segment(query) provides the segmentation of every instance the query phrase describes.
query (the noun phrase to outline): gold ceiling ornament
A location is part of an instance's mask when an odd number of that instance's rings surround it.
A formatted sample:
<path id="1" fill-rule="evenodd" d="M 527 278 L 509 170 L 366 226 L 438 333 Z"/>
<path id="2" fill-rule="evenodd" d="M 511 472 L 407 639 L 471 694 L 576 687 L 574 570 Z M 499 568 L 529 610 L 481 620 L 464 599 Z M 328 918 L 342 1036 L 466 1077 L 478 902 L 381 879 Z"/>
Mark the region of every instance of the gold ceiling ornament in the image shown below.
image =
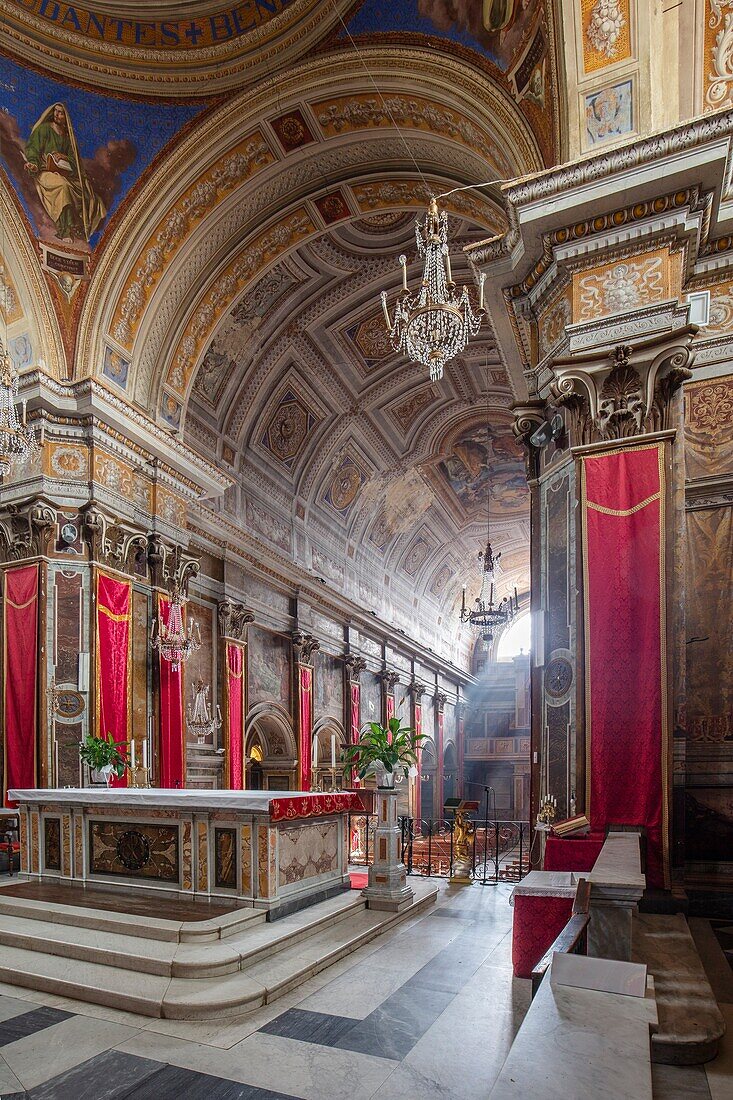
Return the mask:
<path id="1" fill-rule="evenodd" d="M 382 291 L 381 298 L 386 326 L 393 348 L 406 354 L 410 360 L 427 366 L 432 381 L 441 380 L 445 364 L 464 350 L 470 337 L 477 334 L 486 311 L 484 307 L 484 291 L 485 273 L 480 274 L 478 310 L 473 311 L 467 286 L 459 294 L 452 277 L 448 244 L 447 214 L 438 210 L 437 199 L 431 198 L 423 224 L 415 223 L 418 254 L 424 261 L 424 271 L 419 290 L 414 294 L 409 291 L 407 279 L 407 257 L 403 254 L 399 258 L 403 274 L 403 285 L 395 307 L 394 320 L 390 319 L 386 291 Z"/>

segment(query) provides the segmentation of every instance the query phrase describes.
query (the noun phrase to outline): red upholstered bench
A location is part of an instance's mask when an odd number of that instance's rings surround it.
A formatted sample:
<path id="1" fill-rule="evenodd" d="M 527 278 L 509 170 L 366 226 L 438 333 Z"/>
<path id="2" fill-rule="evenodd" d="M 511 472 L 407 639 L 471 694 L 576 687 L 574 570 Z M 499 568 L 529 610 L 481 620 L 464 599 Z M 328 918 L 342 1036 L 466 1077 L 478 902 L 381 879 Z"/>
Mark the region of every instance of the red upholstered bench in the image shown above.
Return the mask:
<path id="1" fill-rule="evenodd" d="M 546 837 L 544 862 L 543 866 L 545 871 L 591 871 L 605 841 L 605 834 L 592 832 L 584 836 L 578 837 L 559 838 L 551 834 Z"/>

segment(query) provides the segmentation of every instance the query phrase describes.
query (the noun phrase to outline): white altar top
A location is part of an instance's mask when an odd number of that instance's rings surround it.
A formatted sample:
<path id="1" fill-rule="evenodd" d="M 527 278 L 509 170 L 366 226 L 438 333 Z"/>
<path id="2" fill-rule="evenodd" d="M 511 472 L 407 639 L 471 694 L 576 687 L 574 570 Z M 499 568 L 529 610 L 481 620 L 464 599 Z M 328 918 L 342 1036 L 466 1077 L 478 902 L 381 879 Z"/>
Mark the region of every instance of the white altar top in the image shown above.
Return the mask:
<path id="1" fill-rule="evenodd" d="M 107 805 L 124 807 L 177 808 L 194 811 L 236 810 L 244 812 L 269 813 L 270 802 L 279 799 L 298 799 L 317 800 L 325 797 L 319 792 L 289 791 L 171 789 L 155 788 L 133 788 L 129 787 L 109 788 L 88 788 L 13 789 L 8 792 L 8 799 L 21 803 L 65 803 L 77 805 Z"/>

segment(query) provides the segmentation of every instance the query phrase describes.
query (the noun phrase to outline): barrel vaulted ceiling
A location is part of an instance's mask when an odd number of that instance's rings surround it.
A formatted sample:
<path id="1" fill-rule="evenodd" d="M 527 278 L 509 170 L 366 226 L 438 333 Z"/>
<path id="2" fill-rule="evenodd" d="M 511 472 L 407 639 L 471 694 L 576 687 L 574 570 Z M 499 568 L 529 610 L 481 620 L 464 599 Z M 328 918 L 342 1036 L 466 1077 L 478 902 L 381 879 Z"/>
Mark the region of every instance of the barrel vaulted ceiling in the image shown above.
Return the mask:
<path id="1" fill-rule="evenodd" d="M 413 227 L 431 192 L 520 176 L 553 162 L 559 136 L 551 6 L 538 1 L 467 6 L 421 0 L 395 5 L 298 0 L 230 6 L 206 2 L 138 4 L 97 2 L 93 7 L 7 2 L 9 18 L 0 36 L 19 106 L 4 123 L 6 142 L 18 150 L 30 125 L 21 105 L 22 65 L 45 66 L 48 85 L 35 95 L 69 104 L 77 134 L 90 118 L 89 164 L 123 163 L 109 185 L 108 218 L 84 247 L 87 278 L 71 292 L 49 274 L 39 299 L 54 316 L 45 324 L 47 367 L 70 381 L 90 373 L 223 467 L 234 484 L 213 510 L 346 595 L 438 648 L 466 579 L 478 578 L 477 551 L 485 540 L 488 491 L 494 547 L 502 550 L 502 586 L 528 589 L 528 500 L 521 453 L 512 435 L 510 405 L 524 396 L 519 365 L 503 361 L 489 322 L 439 383 L 388 347 L 378 296 L 384 288 L 393 303 L 400 285 L 397 255 L 407 253 L 411 284 L 420 279 Z M 494 189 L 477 189 L 447 197 L 454 279 L 472 282 L 461 248 L 502 231 L 506 222 Z M 16 194 L 14 217 L 31 242 L 49 235 L 28 186 L 5 154 L 3 167 Z M 181 44 L 189 25 L 207 30 L 206 44 Z M 30 302 L 28 262 L 16 259 L 15 266 Z M 192 521 L 206 529 L 212 506 L 204 504 Z M 109 118 L 139 130 L 111 136 Z M 248 31 L 224 33 L 242 24 L 245 8 L 255 21 Z M 67 80 L 65 99 L 50 81 Z"/>

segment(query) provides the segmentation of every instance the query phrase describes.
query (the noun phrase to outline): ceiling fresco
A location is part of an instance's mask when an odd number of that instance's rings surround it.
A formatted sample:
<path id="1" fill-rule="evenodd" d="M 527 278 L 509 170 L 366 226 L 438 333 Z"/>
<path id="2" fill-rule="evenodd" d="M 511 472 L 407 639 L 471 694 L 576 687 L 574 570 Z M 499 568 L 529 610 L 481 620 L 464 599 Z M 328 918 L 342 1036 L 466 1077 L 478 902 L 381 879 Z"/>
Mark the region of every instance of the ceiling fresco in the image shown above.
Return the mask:
<path id="1" fill-rule="evenodd" d="M 437 471 L 468 514 L 486 508 L 487 492 L 490 493 L 492 512 L 503 514 L 526 510 L 528 502 L 523 450 L 513 435 L 511 423 L 488 424 L 466 430 L 451 445 L 449 454 L 437 464 Z"/>
<path id="2" fill-rule="evenodd" d="M 0 147 L 3 165 L 37 236 L 50 244 L 63 245 L 86 252 L 95 247 L 111 217 L 140 176 L 175 134 L 202 110 L 199 104 L 146 104 L 65 85 L 27 69 L 0 54 L 0 81 L 3 109 L 0 113 Z"/>

